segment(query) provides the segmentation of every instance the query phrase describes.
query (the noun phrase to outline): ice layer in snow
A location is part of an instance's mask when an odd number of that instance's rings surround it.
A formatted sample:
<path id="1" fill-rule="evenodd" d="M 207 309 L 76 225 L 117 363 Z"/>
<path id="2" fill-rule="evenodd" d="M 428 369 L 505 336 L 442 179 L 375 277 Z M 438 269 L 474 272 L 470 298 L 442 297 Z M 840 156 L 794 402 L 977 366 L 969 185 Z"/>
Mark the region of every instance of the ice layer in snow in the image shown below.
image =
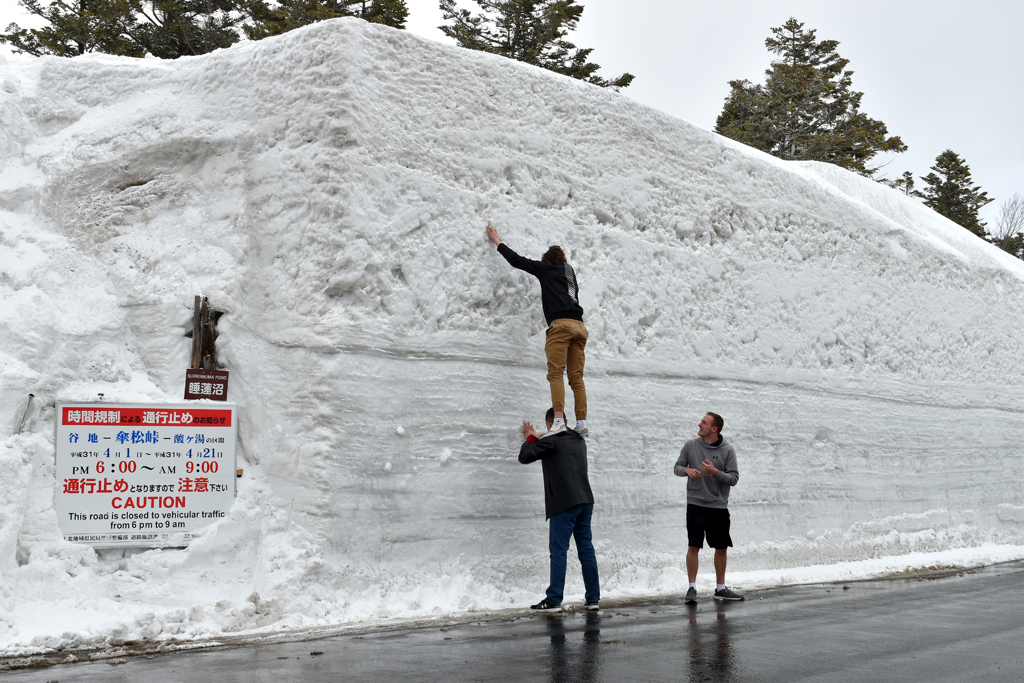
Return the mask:
<path id="1" fill-rule="evenodd" d="M 0 653 L 97 646 L 134 639 L 181 640 L 418 618 L 528 605 L 546 588 L 547 555 L 540 468 L 517 463 L 521 420 L 539 421 L 548 404 L 539 289 L 532 277 L 511 269 L 484 237 L 488 221 L 516 251 L 537 258 L 549 244 L 562 244 L 577 270 L 589 334 L 587 376 L 595 536 L 605 599 L 683 591 L 685 485 L 671 467 L 706 410 L 722 413 L 742 471 L 732 499 L 731 583 L 742 589 L 791 580 L 863 576 L 936 562 L 987 562 L 1024 556 L 1022 348 L 1024 265 L 900 193 L 832 166 L 780 162 L 614 93 L 503 58 L 467 51 L 355 20 L 337 20 L 200 57 L 168 61 L 89 56 L 0 62 L 0 588 Z M 200 292 L 220 311 L 219 359 L 231 373 L 231 400 L 239 404 L 242 480 L 232 513 L 185 550 L 101 551 L 61 541 L 54 509 L 54 400 L 178 401 L 188 360 L 192 300 Z M 568 600 L 580 599 L 583 585 L 570 560 Z M 21 435 L 13 435 L 29 392 L 36 395 Z"/>

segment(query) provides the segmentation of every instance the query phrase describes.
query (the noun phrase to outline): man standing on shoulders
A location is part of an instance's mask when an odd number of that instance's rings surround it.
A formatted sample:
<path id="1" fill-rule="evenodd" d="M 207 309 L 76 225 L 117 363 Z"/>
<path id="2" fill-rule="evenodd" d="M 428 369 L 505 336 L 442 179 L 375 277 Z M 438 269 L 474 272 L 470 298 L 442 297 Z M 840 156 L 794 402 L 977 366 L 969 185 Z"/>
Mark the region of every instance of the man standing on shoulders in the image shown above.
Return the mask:
<path id="1" fill-rule="evenodd" d="M 720 415 L 708 412 L 698 425 L 698 438 L 688 441 L 682 449 L 674 468 L 675 476 L 688 477 L 686 523 L 688 538 L 687 569 L 689 581 L 685 602 L 696 603 L 696 582 L 699 560 L 699 551 L 703 546 L 705 535 L 709 546 L 715 549 L 714 560 L 717 582 L 714 598 L 718 600 L 744 600 L 742 596 L 727 588 L 725 584 L 727 549 L 733 545 L 730 535 L 730 517 L 727 507 L 730 490 L 737 482 L 739 477 L 735 450 L 720 434 L 725 422 Z"/>
<path id="2" fill-rule="evenodd" d="M 574 537 L 585 585 L 585 610 L 599 610 L 600 591 L 597 561 L 592 541 L 591 524 L 594 500 L 588 478 L 586 442 L 576 431 L 566 430 L 554 434 L 550 433 L 554 417 L 554 409 L 550 408 L 545 418 L 549 432 L 541 438 L 530 423 L 523 421 L 523 431 L 526 441 L 521 448 L 518 460 L 525 465 L 541 459 L 544 484 L 546 518 L 549 522 L 550 582 L 545 598 L 539 603 L 531 606 L 532 610 L 547 612 L 561 612 L 570 536 Z"/>
<path id="3" fill-rule="evenodd" d="M 487 234 L 501 255 L 514 267 L 535 276 L 540 281 L 543 312 L 548 325 L 545 348 L 551 397 L 555 418 L 550 430 L 555 433 L 566 430 L 564 410 L 565 392 L 563 374 L 568 370 L 568 382 L 573 392 L 576 422 L 574 429 L 583 437 L 590 435 L 586 425 L 587 409 L 587 397 L 583 378 L 585 361 L 584 349 L 588 338 L 588 332 L 583 322 L 583 310 L 578 301 L 578 287 L 574 269 L 569 265 L 561 246 L 551 245 L 539 261 L 524 258 L 502 243 L 495 229 L 488 225 Z"/>

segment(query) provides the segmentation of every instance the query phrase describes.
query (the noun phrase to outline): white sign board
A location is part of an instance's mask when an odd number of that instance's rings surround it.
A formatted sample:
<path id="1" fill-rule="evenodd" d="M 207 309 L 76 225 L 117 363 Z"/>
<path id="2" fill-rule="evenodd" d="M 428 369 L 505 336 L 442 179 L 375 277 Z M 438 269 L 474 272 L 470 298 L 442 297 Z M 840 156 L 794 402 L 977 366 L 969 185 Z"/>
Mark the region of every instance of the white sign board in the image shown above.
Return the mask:
<path id="1" fill-rule="evenodd" d="M 58 403 L 56 422 L 56 485 L 55 508 L 64 539 L 100 547 L 124 546 L 141 547 L 182 546 L 195 537 L 196 531 L 226 516 L 235 496 L 235 472 L 236 418 L 234 405 L 193 403 L 176 404 Z"/>

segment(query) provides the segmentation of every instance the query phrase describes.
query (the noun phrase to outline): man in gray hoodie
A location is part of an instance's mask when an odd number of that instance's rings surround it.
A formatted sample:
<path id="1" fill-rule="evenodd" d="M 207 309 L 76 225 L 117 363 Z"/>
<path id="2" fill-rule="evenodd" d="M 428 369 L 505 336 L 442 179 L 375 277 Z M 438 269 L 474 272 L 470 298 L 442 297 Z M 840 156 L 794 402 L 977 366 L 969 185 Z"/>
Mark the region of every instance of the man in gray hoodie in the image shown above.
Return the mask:
<path id="1" fill-rule="evenodd" d="M 685 603 L 696 603 L 696 579 L 699 561 L 698 554 L 706 537 L 709 546 L 715 549 L 714 562 L 717 580 L 714 596 L 715 600 L 744 600 L 742 596 L 727 588 L 725 581 L 727 548 L 733 546 L 730 534 L 730 520 L 727 505 L 731 488 L 737 483 L 739 475 L 735 450 L 720 434 L 725 422 L 720 415 L 708 412 L 698 425 L 698 438 L 688 441 L 682 449 L 674 468 L 675 476 L 687 477 L 687 503 L 686 522 L 688 537 L 687 567 L 689 582 Z"/>

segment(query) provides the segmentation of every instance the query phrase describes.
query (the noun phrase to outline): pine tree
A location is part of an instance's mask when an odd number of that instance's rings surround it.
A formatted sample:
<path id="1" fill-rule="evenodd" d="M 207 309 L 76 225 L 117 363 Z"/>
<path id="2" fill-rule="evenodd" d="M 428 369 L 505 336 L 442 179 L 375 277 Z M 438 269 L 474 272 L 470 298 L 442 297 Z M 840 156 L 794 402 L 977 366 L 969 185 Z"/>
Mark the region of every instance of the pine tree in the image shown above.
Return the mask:
<path id="1" fill-rule="evenodd" d="M 915 190 L 915 181 L 912 172 L 907 171 L 902 174 L 900 178 L 893 180 L 881 180 L 880 182 L 900 191 L 909 196 L 921 196 L 919 192 Z"/>
<path id="2" fill-rule="evenodd" d="M 281 0 L 272 8 L 263 0 L 259 0 L 252 10 L 252 23 L 243 27 L 249 38 L 256 40 L 283 33 L 302 26 L 332 18 L 351 16 L 401 29 L 405 28 L 408 12 L 405 0 Z"/>
<path id="3" fill-rule="evenodd" d="M 45 6 L 41 0 L 18 0 L 27 11 L 48 20 L 49 25 L 40 29 L 22 29 L 14 23 L 7 27 L 8 34 L 0 35 L 0 42 L 11 44 L 15 51 L 36 55 L 76 56 L 88 52 L 98 52 L 139 57 L 149 53 L 162 58 L 175 58 L 186 55 L 196 55 L 232 45 L 240 39 L 238 28 L 248 14 L 251 0 L 53 0 Z"/>
<path id="4" fill-rule="evenodd" d="M 766 72 L 767 78 L 764 85 L 755 85 L 746 80 L 730 81 L 731 91 L 716 122 L 715 132 L 788 160 L 812 160 L 832 163 L 868 176 L 878 169 L 866 166 L 878 152 L 903 152 L 908 148 L 898 136 L 888 137 L 887 125 L 860 112 L 860 105 L 863 94 L 852 90 L 852 71 L 846 70 L 849 61 L 836 52 L 839 42 L 832 40 L 816 41 L 816 30 L 804 30 L 804 24 L 791 17 L 783 26 L 770 29 L 774 36 L 765 40 L 766 48 L 780 57 Z"/>
<path id="5" fill-rule="evenodd" d="M 48 55 L 71 57 L 93 52 L 140 57 L 146 52 L 128 36 L 128 28 L 135 22 L 131 0 L 56 0 L 45 5 L 39 0 L 20 0 L 21 6 L 30 13 L 45 19 L 49 25 L 39 29 L 23 29 L 14 22 L 6 27 L 7 34 L 0 34 L 0 42 L 10 44 L 15 52 L 37 56 Z"/>
<path id="6" fill-rule="evenodd" d="M 439 0 L 446 24 L 438 27 L 462 47 L 497 54 L 540 67 L 600 86 L 618 89 L 627 87 L 635 77 L 627 72 L 609 81 L 597 75 L 599 65 L 587 61 L 593 48 L 579 48 L 564 38 L 576 28 L 585 8 L 574 0 L 473 0 L 483 11 L 475 15 L 468 10 L 457 8 L 455 0 Z"/>
<path id="7" fill-rule="evenodd" d="M 921 179 L 929 186 L 921 193 L 927 206 L 982 238 L 986 238 L 985 223 L 979 220 L 978 211 L 985 205 L 992 201 L 985 192 L 979 192 L 981 186 L 973 186 L 969 166 L 954 152 L 948 149 L 937 156 L 931 173 Z"/>
<path id="8" fill-rule="evenodd" d="M 372 23 L 378 23 L 404 30 L 409 12 L 405 0 L 374 0 L 371 5 L 367 14 L 364 18 Z"/>
<path id="9" fill-rule="evenodd" d="M 249 11 L 249 3 L 244 0 L 138 0 L 134 1 L 142 18 L 131 32 L 134 39 L 150 53 L 159 58 L 173 59 L 181 56 L 205 54 L 217 49 L 229 47 L 241 39 L 239 30 Z"/>

